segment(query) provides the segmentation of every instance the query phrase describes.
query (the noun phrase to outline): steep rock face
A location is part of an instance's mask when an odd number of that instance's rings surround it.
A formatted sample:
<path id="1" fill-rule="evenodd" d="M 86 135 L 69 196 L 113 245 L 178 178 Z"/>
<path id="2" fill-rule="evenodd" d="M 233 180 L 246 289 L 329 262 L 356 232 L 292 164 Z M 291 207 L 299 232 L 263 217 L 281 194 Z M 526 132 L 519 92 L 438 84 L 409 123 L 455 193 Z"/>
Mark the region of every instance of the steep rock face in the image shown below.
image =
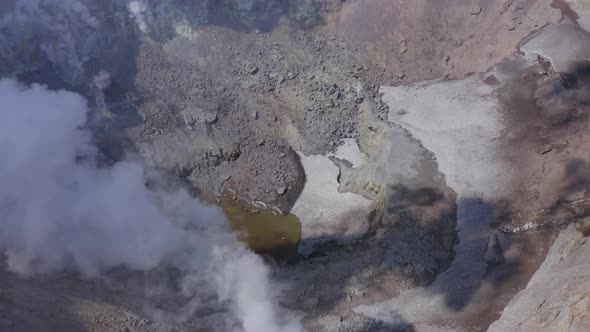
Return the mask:
<path id="1" fill-rule="evenodd" d="M 488 331 L 494 332 L 519 331 L 590 331 L 590 276 L 588 272 L 590 268 L 590 242 L 578 232 L 572 224 L 567 229 L 562 231 L 550 250 L 546 259 L 541 267 L 534 275 L 525 289 L 520 292 L 509 304 L 505 309 L 500 319 L 491 325 Z"/>
<path id="2" fill-rule="evenodd" d="M 588 33 L 580 28 L 588 28 L 588 1 L 568 1 L 576 12 L 572 12 L 568 6 L 561 10 L 568 19 L 557 25 L 549 25 L 531 37 L 521 45 L 521 50 L 529 56 L 540 56 L 549 60 L 553 69 L 559 73 L 558 79 L 549 79 L 537 89 L 535 96 L 538 112 L 549 130 L 538 131 L 544 133 L 535 139 L 540 142 L 547 138 L 553 145 L 537 150 L 537 157 L 529 158 L 520 153 L 519 163 L 526 160 L 529 166 L 519 167 L 520 173 L 527 167 L 531 170 L 542 165 L 542 171 L 535 171 L 540 175 L 538 183 L 527 187 L 528 192 L 536 192 L 537 199 L 531 201 L 553 206 L 546 214 L 553 220 L 570 225 L 562 230 L 550 249 L 543 264 L 533 276 L 526 287 L 515 296 L 504 310 L 501 317 L 489 327 L 489 331 L 588 331 L 590 327 L 590 277 L 588 273 L 590 266 L 590 247 L 587 242 L 588 208 L 588 188 L 586 184 L 588 136 L 587 123 L 575 114 L 583 114 L 588 97 L 588 84 L 584 59 L 588 58 Z M 561 48 L 561 42 L 566 42 L 575 39 L 573 48 Z M 565 1 L 553 1 L 554 6 L 565 6 Z M 559 148 L 553 149 L 557 142 L 567 142 Z M 568 120 L 565 126 L 558 125 L 564 118 Z"/>

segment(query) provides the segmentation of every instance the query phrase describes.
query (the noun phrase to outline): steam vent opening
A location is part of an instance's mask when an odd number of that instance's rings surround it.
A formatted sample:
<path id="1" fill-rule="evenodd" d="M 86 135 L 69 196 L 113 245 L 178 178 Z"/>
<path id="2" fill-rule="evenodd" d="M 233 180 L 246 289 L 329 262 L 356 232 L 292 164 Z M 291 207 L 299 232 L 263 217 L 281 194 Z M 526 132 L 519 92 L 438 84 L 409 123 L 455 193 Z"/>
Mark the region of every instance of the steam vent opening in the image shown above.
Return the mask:
<path id="1" fill-rule="evenodd" d="M 590 1 L 586 0 L 192 0 L 2 0 L 0 10 L 0 331 L 110 331 L 353 332 L 398 331 L 431 332 L 589 331 L 590 322 L 590 178 Z"/>

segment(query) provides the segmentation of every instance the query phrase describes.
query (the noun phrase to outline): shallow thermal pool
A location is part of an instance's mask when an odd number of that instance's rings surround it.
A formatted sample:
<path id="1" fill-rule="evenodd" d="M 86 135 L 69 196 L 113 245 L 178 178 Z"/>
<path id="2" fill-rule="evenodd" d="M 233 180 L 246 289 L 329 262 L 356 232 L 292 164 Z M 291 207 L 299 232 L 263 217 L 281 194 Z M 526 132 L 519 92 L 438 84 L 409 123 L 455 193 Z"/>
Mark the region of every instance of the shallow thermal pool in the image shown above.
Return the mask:
<path id="1" fill-rule="evenodd" d="M 233 231 L 237 233 L 239 239 L 243 241 L 253 250 L 260 253 L 269 254 L 276 258 L 283 259 L 291 258 L 297 256 L 297 247 L 301 239 L 301 224 L 297 216 L 292 214 L 282 215 L 270 210 L 254 210 L 225 197 L 217 203 L 224 211 L 227 216 Z"/>

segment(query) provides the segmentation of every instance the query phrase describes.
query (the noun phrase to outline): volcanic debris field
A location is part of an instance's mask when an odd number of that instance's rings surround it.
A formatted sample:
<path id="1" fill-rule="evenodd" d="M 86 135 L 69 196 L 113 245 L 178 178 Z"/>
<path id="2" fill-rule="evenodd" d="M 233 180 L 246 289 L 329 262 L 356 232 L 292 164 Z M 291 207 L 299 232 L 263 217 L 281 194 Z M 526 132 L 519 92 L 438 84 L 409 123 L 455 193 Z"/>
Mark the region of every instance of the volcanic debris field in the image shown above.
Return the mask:
<path id="1" fill-rule="evenodd" d="M 244 332 L 361 331 L 589 331 L 590 325 L 590 179 L 590 25 L 589 0 L 161 0 L 5 0 L 0 2 L 0 231 L 0 331 L 221 331 Z"/>

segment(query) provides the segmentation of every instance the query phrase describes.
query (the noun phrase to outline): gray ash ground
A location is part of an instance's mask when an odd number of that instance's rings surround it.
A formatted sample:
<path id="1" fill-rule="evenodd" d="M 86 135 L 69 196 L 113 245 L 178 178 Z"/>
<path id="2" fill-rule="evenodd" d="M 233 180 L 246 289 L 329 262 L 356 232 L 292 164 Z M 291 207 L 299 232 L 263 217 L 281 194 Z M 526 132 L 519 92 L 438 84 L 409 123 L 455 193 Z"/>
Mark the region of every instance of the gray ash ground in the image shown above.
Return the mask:
<path id="1" fill-rule="evenodd" d="M 265 16 L 264 11 L 239 12 L 229 15 L 240 24 L 230 24 L 218 18 L 207 23 L 197 16 L 193 25 L 177 27 L 159 24 L 153 35 L 134 38 L 118 66 L 110 66 L 111 84 L 104 92 L 108 111 L 96 109 L 92 126 L 107 160 L 120 160 L 132 150 L 151 165 L 175 174 L 197 188 L 218 197 L 229 197 L 258 209 L 263 208 L 288 213 L 300 194 L 307 178 L 295 150 L 308 155 L 334 153 L 345 137 L 361 143 L 369 133 L 389 133 L 391 126 L 387 121 L 388 107 L 381 99 L 379 87 L 433 79 L 437 77 L 460 78 L 472 72 L 483 72 L 513 51 L 520 40 L 550 18 L 539 4 L 506 5 L 501 1 L 491 1 L 476 8 L 464 1 L 418 2 L 406 5 L 383 0 L 375 1 L 318 1 L 312 16 L 306 6 L 273 7 L 280 15 Z M 429 283 L 452 262 L 456 237 L 456 202 L 452 190 L 446 186 L 431 156 L 422 147 L 423 160 L 431 159 L 426 183 L 433 183 L 439 198 L 430 203 L 412 202 L 413 193 L 393 188 L 367 186 L 375 179 L 364 173 L 350 179 L 350 165 L 341 162 L 341 189 L 356 192 L 376 201 L 369 232 L 349 245 L 323 244 L 306 260 L 296 255 L 283 261 L 268 257 L 274 279 L 288 284 L 282 306 L 306 313 L 305 323 L 310 331 L 378 331 L 413 330 L 410 324 L 389 325 L 353 312 L 355 306 L 387 300 L 404 290 Z M 153 331 L 172 329 L 191 331 L 192 324 L 162 325 L 135 316 L 119 323 L 120 307 L 143 316 L 141 289 L 101 289 L 82 296 L 116 305 L 97 316 L 85 305 L 81 312 L 95 318 L 93 329 L 114 328 Z M 88 81 L 73 83 L 66 76 L 53 86 L 72 86 L 93 100 L 96 96 Z M 48 82 L 56 69 L 21 71 L 20 77 Z M 87 65 L 95 72 L 121 53 L 112 51 Z M 86 281 L 59 282 L 56 287 L 67 290 L 88 285 Z M 38 310 L 27 291 L 21 307 Z M 128 30 L 120 45 L 139 32 L 124 23 Z M 34 288 L 43 289 L 47 282 L 34 280 Z M 12 279 L 5 282 L 25 287 L 22 281 Z M 56 323 L 55 330 L 76 328 Z M 385 144 L 372 148 L 378 151 L 391 148 Z M 374 152 L 359 144 L 367 155 Z M 449 23 L 461 20 L 465 27 Z M 379 170 L 381 178 L 390 173 Z M 494 28 L 499 36 L 488 34 Z"/>

